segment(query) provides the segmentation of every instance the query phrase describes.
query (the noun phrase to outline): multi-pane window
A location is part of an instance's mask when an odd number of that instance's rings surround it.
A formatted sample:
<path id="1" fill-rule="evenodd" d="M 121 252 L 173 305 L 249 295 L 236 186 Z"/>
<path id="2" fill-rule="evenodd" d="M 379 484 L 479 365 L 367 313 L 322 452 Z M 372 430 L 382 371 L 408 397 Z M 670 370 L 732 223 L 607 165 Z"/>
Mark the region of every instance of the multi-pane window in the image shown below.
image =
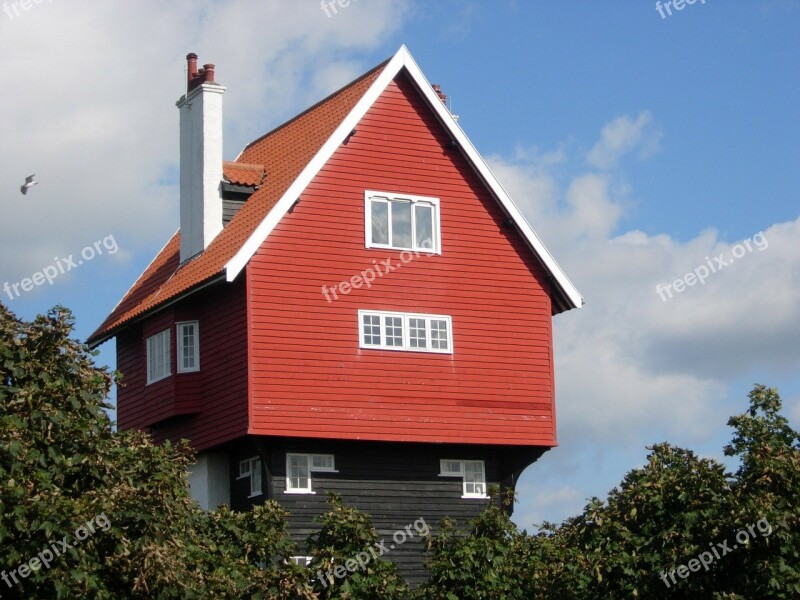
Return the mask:
<path id="1" fill-rule="evenodd" d="M 177 323 L 177 348 L 178 352 L 177 361 L 177 368 L 179 373 L 197 371 L 199 370 L 199 326 L 197 321 L 185 322 Z"/>
<path id="2" fill-rule="evenodd" d="M 366 203 L 365 211 L 366 223 L 366 246 L 370 247 L 425 251 L 431 253 L 440 253 L 439 199 L 406 195 L 367 191 L 365 195 Z"/>
<path id="3" fill-rule="evenodd" d="M 447 353 L 452 353 L 451 316 L 359 310 L 360 334 L 360 347 L 365 348 Z"/>
<path id="4" fill-rule="evenodd" d="M 312 478 L 311 474 L 314 472 L 336 472 L 335 467 L 334 455 L 316 454 L 297 454 L 287 453 L 286 466 L 286 493 L 314 493 L 312 489 Z"/>
<path id="5" fill-rule="evenodd" d="M 239 474 L 238 479 L 250 477 L 250 493 L 249 497 L 257 496 L 262 494 L 262 476 L 261 461 L 259 457 L 253 457 L 240 461 L 239 466 Z"/>
<path id="6" fill-rule="evenodd" d="M 480 460 L 464 460 L 442 459 L 440 462 L 440 476 L 453 477 L 461 477 L 463 482 L 462 492 L 464 498 L 486 498 L 486 482 L 484 461 Z"/>
<path id="7" fill-rule="evenodd" d="M 171 375 L 170 362 L 170 330 L 168 329 L 147 338 L 146 344 L 147 362 L 147 383 L 149 384 L 167 377 Z"/>

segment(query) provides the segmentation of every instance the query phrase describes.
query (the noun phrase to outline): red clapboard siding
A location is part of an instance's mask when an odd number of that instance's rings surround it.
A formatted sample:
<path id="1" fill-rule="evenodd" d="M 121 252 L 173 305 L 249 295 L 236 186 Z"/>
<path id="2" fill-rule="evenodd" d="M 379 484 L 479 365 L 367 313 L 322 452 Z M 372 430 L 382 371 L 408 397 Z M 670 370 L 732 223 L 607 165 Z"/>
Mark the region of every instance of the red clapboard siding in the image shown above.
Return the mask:
<path id="1" fill-rule="evenodd" d="M 404 75 L 391 84 L 357 126 L 357 133 L 339 148 L 301 196 L 301 201 L 276 227 L 246 268 L 249 324 L 250 430 L 251 434 L 373 440 L 532 445 L 554 446 L 551 307 L 548 284 L 542 269 L 515 230 L 504 226 L 503 213 L 460 153 L 449 146 L 450 139 Z M 397 251 L 364 248 L 364 191 L 368 189 L 440 197 L 442 252 L 441 256 L 418 256 L 403 265 Z M 454 348 L 453 355 L 359 349 L 358 308 L 452 315 Z M 321 293 L 322 285 L 332 287 L 389 258 L 398 269 L 329 303 Z"/>
<path id="2" fill-rule="evenodd" d="M 161 312 L 147 320 L 142 326 L 128 328 L 118 336 L 118 368 L 123 372 L 125 385 L 118 390 L 118 420 L 120 429 L 152 428 L 155 440 L 190 438 L 195 450 L 201 450 L 247 434 L 247 329 L 245 284 L 242 280 L 232 284 L 222 283 L 197 293 L 175 305 L 173 309 Z M 146 385 L 146 361 L 145 338 L 167 327 L 171 327 L 172 376 L 150 385 Z M 200 352 L 200 372 L 178 374 L 176 368 L 176 322 L 197 320 L 199 324 Z"/>

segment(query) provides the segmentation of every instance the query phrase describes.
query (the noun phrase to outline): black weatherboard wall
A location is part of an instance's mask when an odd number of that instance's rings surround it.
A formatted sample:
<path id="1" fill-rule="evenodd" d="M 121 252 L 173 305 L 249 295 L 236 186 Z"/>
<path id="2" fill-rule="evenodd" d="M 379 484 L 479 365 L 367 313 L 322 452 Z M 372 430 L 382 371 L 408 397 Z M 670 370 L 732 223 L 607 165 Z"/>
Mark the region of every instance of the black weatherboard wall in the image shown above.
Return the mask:
<path id="1" fill-rule="evenodd" d="M 545 452 L 543 448 L 496 446 L 335 441 L 252 437 L 234 451 L 231 457 L 231 507 L 242 511 L 271 497 L 290 512 L 290 532 L 301 554 L 305 554 L 305 541 L 309 534 L 320 529 L 314 518 L 329 509 L 327 491 L 336 492 L 345 503 L 369 514 L 388 548 L 394 543 L 393 534 L 410 526 L 414 536 L 398 534 L 397 539 L 408 538 L 382 557 L 396 562 L 402 575 L 413 585 L 426 579 L 424 542 L 414 527 L 415 521 L 422 530 L 421 518 L 433 533 L 443 517 L 448 516 L 461 524 L 478 515 L 486 505 L 487 500 L 462 498 L 462 482 L 461 478 L 440 476 L 440 459 L 484 460 L 487 483 L 513 488 L 521 471 Z M 312 473 L 312 494 L 285 493 L 286 453 L 334 454 L 337 473 Z M 260 454 L 263 464 L 263 495 L 249 499 L 249 479 L 238 479 L 238 461 Z"/>

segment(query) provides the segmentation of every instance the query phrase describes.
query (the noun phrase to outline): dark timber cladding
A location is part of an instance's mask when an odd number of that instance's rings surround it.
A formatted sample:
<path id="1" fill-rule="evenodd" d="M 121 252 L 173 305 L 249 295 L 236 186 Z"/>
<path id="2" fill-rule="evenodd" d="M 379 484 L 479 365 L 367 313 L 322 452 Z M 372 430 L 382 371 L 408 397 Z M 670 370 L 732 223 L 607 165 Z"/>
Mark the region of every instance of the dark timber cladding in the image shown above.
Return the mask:
<path id="1" fill-rule="evenodd" d="M 417 529 L 435 532 L 445 515 L 462 525 L 479 514 L 485 508 L 487 500 L 462 498 L 462 482 L 461 478 L 440 476 L 440 459 L 484 460 L 488 485 L 496 484 L 513 489 L 522 470 L 541 455 L 546 449 L 497 446 L 331 441 L 304 439 L 253 438 L 231 452 L 231 505 L 233 509 L 244 510 L 269 498 L 275 499 L 290 512 L 290 534 L 298 546 L 299 555 L 305 554 L 305 539 L 321 526 L 313 519 L 329 509 L 327 492 L 336 492 L 345 503 L 369 514 L 389 552 L 382 558 L 396 563 L 402 576 L 415 585 L 427 579 L 425 564 L 425 545 Z M 285 494 L 286 453 L 333 454 L 337 473 L 311 473 L 313 494 Z M 262 496 L 249 498 L 249 481 L 237 479 L 239 460 L 260 454 L 264 466 Z"/>

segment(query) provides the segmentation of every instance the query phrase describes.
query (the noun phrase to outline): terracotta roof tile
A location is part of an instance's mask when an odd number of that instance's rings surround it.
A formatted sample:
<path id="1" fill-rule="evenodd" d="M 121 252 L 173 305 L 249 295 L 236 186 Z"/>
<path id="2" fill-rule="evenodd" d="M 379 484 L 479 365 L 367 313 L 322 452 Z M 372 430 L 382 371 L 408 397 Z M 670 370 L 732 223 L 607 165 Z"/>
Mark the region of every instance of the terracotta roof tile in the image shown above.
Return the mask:
<path id="1" fill-rule="evenodd" d="M 125 324 L 223 274 L 225 264 L 240 248 L 372 84 L 388 61 L 386 61 L 312 107 L 248 145 L 234 163 L 224 163 L 225 178 L 232 182 L 250 186 L 259 175 L 264 183 L 252 195 L 231 221 L 217 236 L 203 253 L 179 265 L 180 233 L 174 235 L 109 315 L 87 341 L 94 346 L 113 336 Z"/>
<path id="2" fill-rule="evenodd" d="M 223 174 L 225 181 L 231 184 L 245 186 L 260 186 L 266 175 L 266 171 L 263 164 L 252 164 L 224 161 L 223 164 Z"/>

